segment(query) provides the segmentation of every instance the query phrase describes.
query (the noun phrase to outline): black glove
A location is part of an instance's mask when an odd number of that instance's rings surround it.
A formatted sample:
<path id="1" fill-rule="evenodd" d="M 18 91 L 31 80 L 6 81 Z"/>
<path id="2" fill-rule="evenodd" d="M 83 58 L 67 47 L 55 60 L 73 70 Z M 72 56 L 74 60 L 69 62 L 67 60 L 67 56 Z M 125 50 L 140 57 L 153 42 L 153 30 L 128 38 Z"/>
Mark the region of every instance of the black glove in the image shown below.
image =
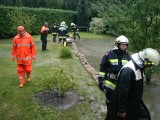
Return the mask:
<path id="1" fill-rule="evenodd" d="M 104 91 L 104 87 L 103 80 L 104 82 L 104 77 L 100 76 L 98 78 L 99 87 L 101 91 Z"/>

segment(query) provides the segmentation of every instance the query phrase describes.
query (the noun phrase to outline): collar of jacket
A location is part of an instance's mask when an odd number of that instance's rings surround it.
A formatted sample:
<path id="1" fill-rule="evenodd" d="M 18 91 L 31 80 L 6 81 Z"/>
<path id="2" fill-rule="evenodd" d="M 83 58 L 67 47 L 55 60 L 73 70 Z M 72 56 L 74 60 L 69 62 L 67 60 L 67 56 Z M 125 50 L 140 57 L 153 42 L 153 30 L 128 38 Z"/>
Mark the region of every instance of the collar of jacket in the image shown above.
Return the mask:
<path id="1" fill-rule="evenodd" d="M 127 53 L 126 50 L 117 49 L 113 50 L 119 55 L 122 55 Z"/>
<path id="2" fill-rule="evenodd" d="M 135 64 L 139 66 L 141 68 L 145 67 L 144 66 L 144 63 L 140 58 L 138 54 L 139 53 L 134 53 L 136 54 L 131 55 L 131 59 L 133 60 Z"/>

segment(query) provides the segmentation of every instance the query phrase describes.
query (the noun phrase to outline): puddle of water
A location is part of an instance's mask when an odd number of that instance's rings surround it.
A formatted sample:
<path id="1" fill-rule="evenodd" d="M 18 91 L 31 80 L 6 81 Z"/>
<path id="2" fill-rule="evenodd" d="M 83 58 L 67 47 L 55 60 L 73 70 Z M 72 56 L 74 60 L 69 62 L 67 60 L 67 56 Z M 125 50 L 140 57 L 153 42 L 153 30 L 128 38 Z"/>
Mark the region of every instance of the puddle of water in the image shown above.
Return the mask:
<path id="1" fill-rule="evenodd" d="M 160 109 L 160 102 L 159 104 L 160 98 L 159 93 L 160 89 L 160 85 L 159 84 L 158 85 L 156 81 L 152 81 L 150 85 L 144 85 L 144 92 L 143 97 L 144 101 L 147 106 L 148 110 L 149 109 L 151 116 L 152 120 L 157 120 L 159 119 Z M 157 79 L 159 78 L 155 77 L 152 79 L 156 79 L 159 80 Z"/>

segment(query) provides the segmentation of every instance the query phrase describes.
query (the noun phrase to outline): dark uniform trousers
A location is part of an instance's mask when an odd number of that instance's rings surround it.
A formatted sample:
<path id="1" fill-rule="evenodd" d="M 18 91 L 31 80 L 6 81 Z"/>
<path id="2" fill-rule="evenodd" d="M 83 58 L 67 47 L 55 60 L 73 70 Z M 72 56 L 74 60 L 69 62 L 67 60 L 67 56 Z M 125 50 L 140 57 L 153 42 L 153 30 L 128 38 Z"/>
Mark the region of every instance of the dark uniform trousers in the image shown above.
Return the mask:
<path id="1" fill-rule="evenodd" d="M 42 45 L 42 51 L 45 50 L 46 50 L 47 42 L 47 34 L 41 33 L 41 37 Z"/>

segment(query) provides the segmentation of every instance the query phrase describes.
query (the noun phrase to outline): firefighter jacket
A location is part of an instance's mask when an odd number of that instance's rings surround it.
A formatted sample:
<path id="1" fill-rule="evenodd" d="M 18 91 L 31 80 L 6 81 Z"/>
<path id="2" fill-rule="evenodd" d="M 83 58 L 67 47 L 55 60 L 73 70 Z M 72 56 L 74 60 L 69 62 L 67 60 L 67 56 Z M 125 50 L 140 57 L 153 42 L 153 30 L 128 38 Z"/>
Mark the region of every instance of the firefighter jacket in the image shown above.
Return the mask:
<path id="1" fill-rule="evenodd" d="M 58 34 L 59 38 L 66 38 L 67 33 L 68 33 L 65 26 L 60 26 L 59 31 L 58 29 Z"/>
<path id="2" fill-rule="evenodd" d="M 55 23 L 56 24 L 53 24 L 52 30 L 52 34 L 57 34 L 58 33 L 59 25 Z"/>
<path id="3" fill-rule="evenodd" d="M 74 32 L 78 31 L 77 30 L 77 25 L 73 25 L 75 26 L 71 26 L 71 30 Z"/>
<path id="4" fill-rule="evenodd" d="M 106 118 L 106 120 L 140 120 L 140 118 L 144 120 L 150 120 L 150 116 L 148 110 L 144 104 L 142 100 L 143 88 L 143 69 L 138 66 L 133 60 L 131 60 L 122 68 L 118 76 L 117 84 L 112 97 L 111 99 L 110 106 L 109 106 Z M 126 114 L 126 118 L 123 119 L 118 116 L 118 113 L 123 113 L 125 112 Z"/>
<path id="5" fill-rule="evenodd" d="M 100 70 L 99 74 L 100 76 L 104 76 L 105 81 L 104 82 L 105 86 L 112 90 L 114 90 L 116 83 L 116 78 L 118 73 L 124 64 L 125 65 L 130 59 L 130 57 L 127 51 L 126 52 L 122 52 L 118 49 L 114 49 L 116 50 L 112 50 L 106 53 L 107 54 L 103 56 L 102 61 L 100 65 Z"/>
<path id="6" fill-rule="evenodd" d="M 13 42 L 12 51 L 11 56 L 12 54 L 12 60 L 16 59 L 15 58 L 15 56 L 17 60 L 17 64 L 30 65 L 32 64 L 32 60 L 35 60 L 36 58 L 36 47 L 33 39 L 31 35 L 26 32 L 23 34 L 25 34 L 23 38 L 20 37 L 19 34 L 14 37 Z"/>

